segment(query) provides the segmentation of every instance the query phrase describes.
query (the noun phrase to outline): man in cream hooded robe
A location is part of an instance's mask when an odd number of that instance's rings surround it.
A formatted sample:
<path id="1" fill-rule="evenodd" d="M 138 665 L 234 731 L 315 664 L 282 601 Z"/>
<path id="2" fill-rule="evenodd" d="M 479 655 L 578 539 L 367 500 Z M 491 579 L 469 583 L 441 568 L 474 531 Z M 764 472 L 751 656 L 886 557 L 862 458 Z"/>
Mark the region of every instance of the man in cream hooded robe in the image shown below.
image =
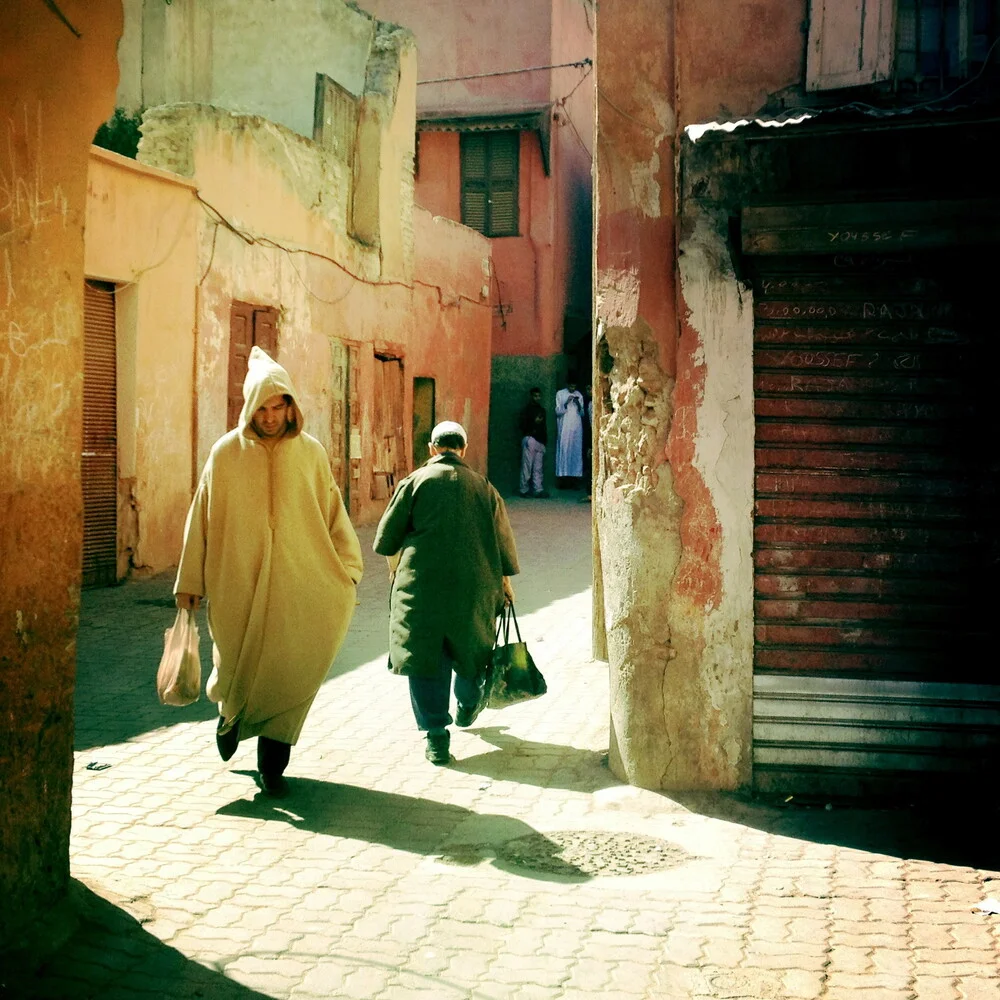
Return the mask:
<path id="1" fill-rule="evenodd" d="M 211 449 L 187 518 L 175 589 L 178 607 L 197 607 L 201 597 L 207 597 L 215 667 L 205 693 L 219 704 L 218 748 L 225 761 L 233 755 L 240 740 L 258 736 L 258 766 L 264 790 L 278 795 L 288 790 L 282 775 L 314 698 L 346 634 L 356 604 L 356 586 L 364 571 L 360 547 L 322 445 L 303 430 L 303 420 L 288 373 L 257 346 L 251 350 L 243 392 L 245 402 L 236 428 L 219 439 Z"/>

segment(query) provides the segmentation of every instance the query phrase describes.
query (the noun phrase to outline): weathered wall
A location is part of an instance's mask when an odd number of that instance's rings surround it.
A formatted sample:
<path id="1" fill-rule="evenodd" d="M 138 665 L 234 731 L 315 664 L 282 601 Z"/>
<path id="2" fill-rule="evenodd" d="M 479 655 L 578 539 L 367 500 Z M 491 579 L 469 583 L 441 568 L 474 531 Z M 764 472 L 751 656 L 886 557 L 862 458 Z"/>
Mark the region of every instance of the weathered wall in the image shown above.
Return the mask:
<path id="1" fill-rule="evenodd" d="M 474 465 L 484 469 L 489 399 L 489 307 L 482 294 L 489 243 L 474 231 L 411 210 L 399 215 L 407 193 L 397 194 L 397 215 L 384 223 L 381 249 L 363 245 L 347 235 L 343 165 L 333 155 L 272 122 L 200 106 L 182 105 L 147 112 L 140 155 L 143 160 L 193 176 L 205 205 L 199 246 L 196 336 L 197 372 L 196 466 L 200 469 L 213 442 L 225 431 L 230 310 L 233 299 L 278 309 L 278 359 L 289 369 L 302 400 L 307 429 L 330 447 L 332 339 L 361 345 L 358 367 L 351 376 L 358 388 L 362 440 L 358 520 L 376 520 L 385 502 L 371 497 L 374 350 L 401 355 L 406 376 L 405 409 L 409 412 L 414 374 L 437 379 L 438 412 L 468 422 Z M 392 260 L 394 270 L 387 274 L 384 260 Z M 404 428 L 409 453 L 411 427 Z M 393 119 L 392 128 L 403 128 L 402 120 Z M 396 183 L 402 190 L 397 158 Z"/>
<path id="2" fill-rule="evenodd" d="M 416 256 L 415 260 L 412 326 L 407 371 L 407 389 L 411 393 L 413 376 L 436 378 L 436 420 L 454 419 L 464 424 L 469 434 L 468 464 L 485 475 L 487 464 L 487 446 L 490 416 L 490 373 L 489 360 L 491 329 L 488 287 L 490 241 L 474 230 L 419 209 L 414 212 Z M 417 456 L 418 465 L 426 457 Z"/>
<path id="3" fill-rule="evenodd" d="M 418 142 L 415 199 L 420 206 L 433 214 L 455 220 L 461 220 L 461 182 L 460 137 L 459 133 L 426 131 L 419 134 Z"/>
<path id="4" fill-rule="evenodd" d="M 409 28 L 416 36 L 419 59 L 419 80 L 459 77 L 531 66 L 546 66 L 550 60 L 550 5 L 529 0 L 500 4 L 487 0 L 378 0 L 377 16 Z M 421 85 L 418 91 L 418 113 L 444 112 L 481 113 L 520 106 L 539 105 L 548 100 L 547 73 L 538 73 Z"/>
<path id="5" fill-rule="evenodd" d="M 753 478 L 754 470 L 753 319 L 751 290 L 736 280 L 726 240 L 726 218 L 711 219 L 691 207 L 678 248 L 683 315 L 681 326 L 674 415 L 666 455 L 674 471 L 675 488 L 684 505 L 679 527 L 681 551 L 668 618 L 677 656 L 672 665 L 676 683 L 684 689 L 703 725 L 676 742 L 689 770 L 711 788 L 730 788 L 748 784 L 751 778 L 753 641 Z"/>
<path id="6" fill-rule="evenodd" d="M 562 318 L 567 289 L 556 284 L 555 247 L 556 186 L 552 177 L 544 174 L 538 137 L 533 133 L 521 133 L 519 175 L 519 236 L 492 239 L 494 302 L 503 305 L 505 311 L 502 320 L 498 314 L 494 320 L 493 353 L 500 355 L 536 354 L 543 357 L 558 353 L 562 346 Z"/>
<path id="7" fill-rule="evenodd" d="M 640 786 L 674 788 L 735 788 L 749 780 L 750 720 L 749 514 L 752 408 L 748 364 L 739 353 L 749 322 L 736 283 L 717 274 L 727 261 L 724 245 L 711 226 L 700 227 L 686 236 L 680 276 L 673 266 L 676 253 L 674 59 L 675 7 L 647 0 L 601 4 L 597 37 L 598 107 L 597 286 L 600 440 L 597 517 L 605 631 L 611 676 L 611 768 L 622 777 Z"/>
<path id="8" fill-rule="evenodd" d="M 5 341 L 0 356 L 0 391 L 5 413 L 0 438 L 0 656 L 0 900 L 0 951 L 18 945 L 29 924 L 62 899 L 68 884 L 73 728 L 73 681 L 82 533 L 80 478 L 83 334 L 84 227 L 89 146 L 95 130 L 113 109 L 116 80 L 115 49 L 121 26 L 121 6 L 114 0 L 64 0 L 59 5 L 76 34 L 43 4 L 21 0 L 0 4 L 0 35 L 5 41 L 0 70 L 0 103 L 5 111 L 0 131 L 4 153 L 0 160 L 0 324 Z"/>
<path id="9" fill-rule="evenodd" d="M 685 5 L 677 30 L 677 86 L 679 127 L 694 123 L 737 120 L 767 107 L 777 111 L 797 104 L 802 92 L 800 83 L 804 76 L 808 0 L 700 0 Z"/>
<path id="10" fill-rule="evenodd" d="M 124 0 L 126 31 L 120 51 L 124 72 L 118 94 L 118 105 L 133 110 L 180 102 L 206 103 L 264 116 L 306 136 L 312 137 L 315 73 L 325 73 L 357 97 L 364 91 L 368 59 L 375 37 L 376 21 L 364 12 L 339 0 L 310 4 L 277 4 L 270 0 L 202 0 L 196 3 L 145 3 L 140 0 Z"/>
<path id="11" fill-rule="evenodd" d="M 566 308 L 584 318 L 589 318 L 592 310 L 593 181 L 592 176 L 594 141 L 594 97 L 593 72 L 573 67 L 552 71 L 549 98 L 554 102 L 552 120 L 552 172 L 557 178 L 554 258 L 556 267 L 556 285 L 566 290 Z M 556 65 L 594 57 L 594 3 L 586 0 L 552 0 L 552 42 L 551 62 Z"/>
<path id="12" fill-rule="evenodd" d="M 511 423 L 530 385 L 562 378 L 565 318 L 568 312 L 576 319 L 577 335 L 586 339 L 591 295 L 592 186 L 590 176 L 593 135 L 593 79 L 579 85 L 583 71 L 571 68 L 420 84 L 417 89 L 418 116 L 472 116 L 550 107 L 549 171 L 544 166 L 538 134 L 529 131 L 521 136 L 519 187 L 519 236 L 493 239 L 491 293 L 494 308 L 493 343 L 495 385 L 491 440 L 491 473 L 502 483 L 516 483 L 520 449 L 513 448 Z M 590 57 L 593 50 L 591 5 L 578 0 L 522 1 L 497 6 L 482 0 L 459 4 L 452 0 L 382 0 L 377 14 L 409 27 L 417 38 L 420 81 L 551 65 Z M 461 219 L 459 134 L 425 131 L 421 133 L 416 202 L 436 214 Z"/>
<path id="13" fill-rule="evenodd" d="M 119 546 L 128 546 L 126 566 L 159 570 L 174 564 L 180 547 L 183 525 L 190 498 L 190 477 L 192 465 L 192 407 L 185 402 L 193 398 L 194 340 L 198 234 L 203 214 L 190 181 L 94 147 L 91 153 L 88 193 L 85 262 L 87 277 L 116 282 L 116 316 L 119 354 L 119 479 L 129 483 L 135 522 L 127 538 L 120 538 Z"/>

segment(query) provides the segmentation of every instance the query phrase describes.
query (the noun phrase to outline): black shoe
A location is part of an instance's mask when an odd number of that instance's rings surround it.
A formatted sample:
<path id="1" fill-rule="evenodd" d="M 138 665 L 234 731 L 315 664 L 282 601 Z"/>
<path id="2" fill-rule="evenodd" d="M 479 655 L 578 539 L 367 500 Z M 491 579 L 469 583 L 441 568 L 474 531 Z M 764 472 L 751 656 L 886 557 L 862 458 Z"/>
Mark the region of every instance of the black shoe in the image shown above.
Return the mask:
<path id="1" fill-rule="evenodd" d="M 234 721 L 229 728 L 225 728 L 225 719 L 220 716 L 217 728 L 216 739 L 218 750 L 223 761 L 229 761 L 236 751 L 240 740 L 239 731 L 239 719 Z"/>
<path id="2" fill-rule="evenodd" d="M 287 781 L 281 774 L 273 774 L 266 772 L 259 772 L 260 782 L 262 788 L 265 793 L 271 797 L 280 798 L 286 797 L 290 789 Z"/>
<path id="3" fill-rule="evenodd" d="M 528 498 L 532 495 L 529 492 L 525 491 L 519 491 L 518 495 L 522 498 Z"/>
<path id="4" fill-rule="evenodd" d="M 550 495 L 547 491 L 543 490 L 533 493 L 532 495 L 534 498 L 543 499 L 549 498 Z"/>
<path id="5" fill-rule="evenodd" d="M 446 730 L 439 732 L 427 732 L 426 739 L 425 756 L 434 765 L 441 766 L 449 764 L 451 760 L 450 749 L 450 733 Z"/>
<path id="6" fill-rule="evenodd" d="M 482 696 L 476 704 L 469 706 L 459 704 L 456 711 L 455 721 L 456 725 L 462 728 L 466 728 L 472 725 L 478 717 L 484 707 L 484 700 Z"/>

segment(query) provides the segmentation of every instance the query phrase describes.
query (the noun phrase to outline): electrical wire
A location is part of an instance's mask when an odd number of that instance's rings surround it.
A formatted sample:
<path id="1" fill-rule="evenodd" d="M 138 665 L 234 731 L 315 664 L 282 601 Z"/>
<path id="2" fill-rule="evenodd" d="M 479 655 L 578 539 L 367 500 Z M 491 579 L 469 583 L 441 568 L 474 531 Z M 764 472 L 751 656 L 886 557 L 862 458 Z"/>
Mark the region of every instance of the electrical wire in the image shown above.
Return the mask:
<path id="1" fill-rule="evenodd" d="M 581 60 L 571 62 L 530 67 L 512 70 L 438 78 L 417 81 L 417 85 L 436 84 L 514 75 L 554 69 L 592 67 L 593 60 L 587 57 Z"/>
<path id="2" fill-rule="evenodd" d="M 664 134 L 664 129 L 659 127 L 654 127 L 636 118 L 622 109 L 609 98 L 602 88 L 598 85 L 597 90 L 598 96 L 602 99 L 623 117 L 634 122 L 654 135 L 660 136 Z"/>
<path id="3" fill-rule="evenodd" d="M 316 300 L 329 305 L 336 305 L 342 302 L 354 288 L 354 284 L 350 285 L 345 293 L 336 299 L 325 299 L 312 290 L 294 263 L 292 254 L 301 254 L 319 259 L 332 264 L 356 282 L 379 288 L 398 287 L 412 292 L 417 284 L 431 289 L 439 287 L 416 279 L 411 283 L 395 279 L 373 280 L 359 276 L 334 258 L 309 248 L 287 246 L 269 237 L 257 236 L 239 228 L 196 190 L 195 196 L 215 223 L 211 255 L 208 267 L 199 284 L 205 280 L 214 258 L 216 236 L 220 227 L 226 229 L 248 246 L 258 246 L 283 252 L 288 259 L 293 272 L 306 291 Z M 458 292 L 456 297 L 477 306 L 482 306 L 483 302 Z"/>
<path id="4" fill-rule="evenodd" d="M 575 124 L 567 108 L 563 107 L 562 111 L 577 140 L 589 158 L 593 160 L 593 151 L 587 146 Z"/>
<path id="5" fill-rule="evenodd" d="M 591 73 L 593 67 L 588 67 L 586 71 L 577 82 L 567 95 L 552 103 L 553 108 L 558 107 L 564 115 L 579 143 L 587 154 L 589 158 L 593 159 L 593 153 L 583 139 L 573 120 L 566 103 Z"/>

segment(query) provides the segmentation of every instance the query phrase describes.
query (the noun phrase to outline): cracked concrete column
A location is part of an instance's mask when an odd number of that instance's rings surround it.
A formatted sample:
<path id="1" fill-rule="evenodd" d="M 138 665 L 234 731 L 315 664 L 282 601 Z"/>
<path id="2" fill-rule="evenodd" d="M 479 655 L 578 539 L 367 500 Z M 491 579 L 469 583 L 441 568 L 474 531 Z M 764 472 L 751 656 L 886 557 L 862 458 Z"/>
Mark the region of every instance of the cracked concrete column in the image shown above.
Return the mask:
<path id="1" fill-rule="evenodd" d="M 753 330 L 725 255 L 709 232 L 684 245 L 691 262 L 677 254 L 675 44 L 678 29 L 674 3 L 655 0 L 609 0 L 600 6 L 597 22 L 598 123 L 596 272 L 599 457 L 596 492 L 598 553 L 611 688 L 611 770 L 642 788 L 733 789 L 749 783 L 752 662 L 751 524 L 753 419 L 749 356 L 726 378 L 728 332 Z"/>

